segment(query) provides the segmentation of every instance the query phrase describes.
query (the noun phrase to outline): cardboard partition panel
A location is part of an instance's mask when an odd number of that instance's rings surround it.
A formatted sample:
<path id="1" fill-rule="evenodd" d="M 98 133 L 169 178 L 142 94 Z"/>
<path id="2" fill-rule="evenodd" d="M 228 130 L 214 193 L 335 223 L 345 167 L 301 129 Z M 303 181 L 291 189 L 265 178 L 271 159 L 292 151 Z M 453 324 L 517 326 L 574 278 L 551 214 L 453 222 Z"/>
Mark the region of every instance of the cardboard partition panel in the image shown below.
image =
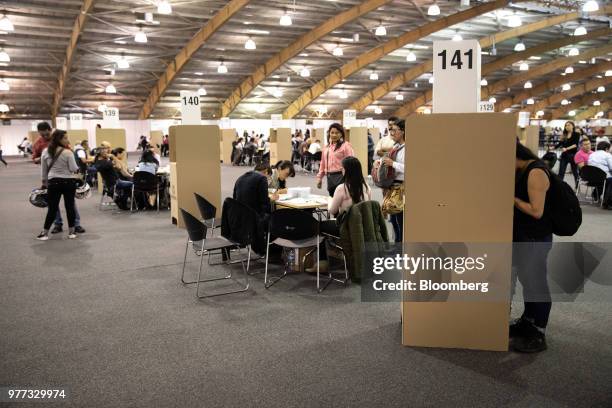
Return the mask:
<path id="1" fill-rule="evenodd" d="M 96 128 L 96 139 L 97 147 L 101 145 L 103 141 L 110 143 L 112 149 L 119 147 L 123 148 L 127 151 L 126 133 L 124 129 Z M 103 187 L 103 183 L 100 175 L 98 173 L 98 192 L 102 192 Z M 125 159 L 127 162 L 127 153 Z M 95 146 L 89 146 L 92 148 Z"/>
<path id="2" fill-rule="evenodd" d="M 198 193 L 204 197 L 216 207 L 218 216 L 221 212 L 221 174 L 219 162 L 220 152 L 219 142 L 220 138 L 220 130 L 218 126 L 208 125 L 181 125 L 170 127 L 171 152 L 174 151 L 174 161 L 171 160 L 171 215 L 179 227 L 184 228 L 183 221 L 179 214 L 179 207 L 199 218 L 199 210 L 195 200 L 194 193 Z"/>
<path id="3" fill-rule="evenodd" d="M 512 243 L 512 237 L 516 128 L 516 116 L 502 113 L 465 113 L 453 114 L 412 115 L 406 121 L 405 188 L 404 227 L 404 243 L 418 243 L 460 242 L 465 243 Z M 403 301 L 402 306 L 402 344 L 409 346 L 438 347 L 504 351 L 508 349 L 508 332 L 509 302 L 466 301 L 430 302 Z M 511 269 L 511 260 L 507 254 L 505 258 L 497 259 L 495 272 L 509 288 Z M 466 146 L 478 146 L 479 151 L 488 152 L 475 160 L 457 152 L 465 152 Z M 433 151 L 435 155 L 423 155 L 423 151 Z M 410 298 L 405 291 L 404 299 Z"/>
<path id="4" fill-rule="evenodd" d="M 236 133 L 235 129 L 223 129 L 220 131 L 221 137 L 221 161 L 225 164 L 232 164 L 232 160 L 231 156 L 232 150 L 232 144 L 236 139 Z"/>
<path id="5" fill-rule="evenodd" d="M 269 140 L 270 146 L 270 164 L 273 165 L 282 160 L 291 160 L 292 153 L 291 136 L 291 128 L 278 128 L 276 129 L 270 129 L 270 136 Z"/>
<path id="6" fill-rule="evenodd" d="M 362 172 L 365 178 L 367 174 L 368 166 L 367 164 L 368 160 L 368 140 L 367 136 L 368 132 L 368 129 L 364 127 L 352 127 L 349 129 L 345 129 L 346 140 L 350 143 L 354 151 L 354 156 L 360 161 L 362 168 Z"/>
<path id="7" fill-rule="evenodd" d="M 380 133 L 380 129 L 378 128 L 371 128 L 369 129 L 371 136 L 372 134 L 372 138 L 375 145 L 379 141 L 381 136 Z"/>
<path id="8" fill-rule="evenodd" d="M 40 137 L 39 133 L 36 131 L 29 131 L 28 134 L 28 139 L 30 142 L 30 143 L 34 144 L 36 140 Z"/>
<path id="9" fill-rule="evenodd" d="M 606 126 L 605 131 L 605 135 L 608 136 L 612 136 L 612 126 Z"/>
<path id="10" fill-rule="evenodd" d="M 68 130 L 67 132 L 67 136 L 70 142 L 71 146 L 74 146 L 84 140 L 88 140 L 88 131 L 84 129 L 79 129 L 77 130 Z"/>
<path id="11" fill-rule="evenodd" d="M 327 131 L 323 128 L 317 128 L 312 130 L 311 137 L 314 137 L 313 141 L 315 140 L 319 140 L 321 145 L 323 145 L 327 144 L 327 140 L 326 135 Z"/>
<path id="12" fill-rule="evenodd" d="M 151 130 L 150 133 L 149 143 L 153 146 L 156 147 L 158 152 L 160 151 L 162 143 L 163 137 L 163 132 L 160 130 Z"/>
<path id="13" fill-rule="evenodd" d="M 539 145 L 539 127 L 530 125 L 523 128 L 517 128 L 518 135 L 520 143 L 530 149 L 534 154 L 538 155 Z"/>

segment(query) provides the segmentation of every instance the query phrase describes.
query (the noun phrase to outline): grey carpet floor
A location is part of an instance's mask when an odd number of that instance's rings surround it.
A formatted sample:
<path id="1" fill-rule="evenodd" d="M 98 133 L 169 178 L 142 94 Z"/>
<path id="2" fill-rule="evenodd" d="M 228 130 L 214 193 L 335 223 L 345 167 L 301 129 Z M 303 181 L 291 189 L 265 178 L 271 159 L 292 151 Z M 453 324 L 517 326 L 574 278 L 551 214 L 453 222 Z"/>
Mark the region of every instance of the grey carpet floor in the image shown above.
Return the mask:
<path id="1" fill-rule="evenodd" d="M 317 296 L 311 275 L 293 275 L 266 291 L 261 274 L 254 277 L 251 292 L 197 302 L 193 288 L 180 285 L 178 280 L 183 255 L 185 234 L 170 224 L 168 212 L 117 213 L 97 211 L 97 196 L 78 203 L 86 233 L 69 242 L 64 235 L 43 243 L 35 240 L 45 213 L 27 203 L 28 190 L 39 184 L 37 167 L 12 158 L 9 168 L 0 168 L 0 386 L 68 387 L 71 399 L 63 403 L 15 403 L 16 407 L 52 405 L 78 407 L 464 407 L 612 407 L 612 316 L 610 303 L 555 303 L 548 332 L 549 351 L 536 355 L 401 347 L 400 342 L 399 304 L 360 302 L 359 287 L 330 286 L 323 294 Z M 612 213 L 585 206 L 585 221 L 577 240 L 610 241 Z M 246 168 L 223 167 L 223 193 L 230 194 L 234 181 Z M 297 175 L 293 185 L 314 185 L 313 176 Z M 206 272 L 222 274 L 222 270 L 211 268 Z M 263 270 L 262 262 L 254 264 L 255 270 Z"/>

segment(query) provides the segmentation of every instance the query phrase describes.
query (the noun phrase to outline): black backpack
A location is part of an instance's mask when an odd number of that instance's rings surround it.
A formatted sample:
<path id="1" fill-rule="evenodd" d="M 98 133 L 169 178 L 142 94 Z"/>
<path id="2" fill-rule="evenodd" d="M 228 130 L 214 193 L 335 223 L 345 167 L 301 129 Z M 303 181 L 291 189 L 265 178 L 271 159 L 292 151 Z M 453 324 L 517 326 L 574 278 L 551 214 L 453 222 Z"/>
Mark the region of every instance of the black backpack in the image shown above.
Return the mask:
<path id="1" fill-rule="evenodd" d="M 550 203 L 546 206 L 550 209 L 550 214 L 552 222 L 553 233 L 558 236 L 573 236 L 578 230 L 582 222 L 582 213 L 578 198 L 571 186 L 562 180 L 555 174 L 547 170 L 550 182 L 550 193 L 548 197 Z"/>

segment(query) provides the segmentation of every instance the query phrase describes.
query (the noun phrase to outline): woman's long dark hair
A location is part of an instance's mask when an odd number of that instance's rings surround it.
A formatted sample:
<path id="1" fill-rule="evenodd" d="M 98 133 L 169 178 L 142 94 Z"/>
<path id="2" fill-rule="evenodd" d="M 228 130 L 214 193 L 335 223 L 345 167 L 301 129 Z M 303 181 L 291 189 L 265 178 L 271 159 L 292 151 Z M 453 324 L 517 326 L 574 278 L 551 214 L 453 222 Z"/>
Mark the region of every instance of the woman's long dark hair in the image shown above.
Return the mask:
<path id="1" fill-rule="evenodd" d="M 329 137 L 329 134 L 332 128 L 338 130 L 341 134 L 341 136 L 335 144 L 337 149 L 341 147 L 345 140 L 345 131 L 342 125 L 338 123 L 333 123 L 329 126 L 328 131 L 328 144 L 331 144 L 331 141 Z"/>
<path id="2" fill-rule="evenodd" d="M 159 163 L 157 159 L 155 157 L 152 151 L 148 150 L 147 150 L 145 151 L 144 151 L 140 159 L 140 162 L 150 163 L 154 163 L 157 165 L 159 165 Z"/>
<path id="3" fill-rule="evenodd" d="M 577 133 L 575 123 L 571 121 L 566 121 L 563 128 L 563 135 L 564 139 L 568 139 L 570 137 L 575 133 Z M 566 129 L 567 122 L 572 124 L 572 134 L 568 134 L 568 132 Z"/>
<path id="4" fill-rule="evenodd" d="M 292 162 L 287 160 L 282 160 L 277 163 L 274 167 L 276 170 L 284 170 L 289 168 L 290 170 L 289 177 L 294 177 L 295 175 L 295 170 Z"/>
<path id="5" fill-rule="evenodd" d="M 62 130 L 56 129 L 51 136 L 51 140 L 48 147 L 48 153 L 51 158 L 55 157 L 58 147 L 64 147 L 60 143 L 64 136 L 65 136 L 66 132 Z"/>
<path id="6" fill-rule="evenodd" d="M 342 162 L 342 166 L 344 169 L 344 183 L 354 204 L 361 202 L 365 199 L 364 189 L 367 189 L 367 185 L 363 176 L 361 163 L 358 159 L 352 156 L 343 158 Z"/>
<path id="7" fill-rule="evenodd" d="M 538 161 L 540 160 L 538 156 L 530 150 L 530 149 L 523 145 L 517 140 L 516 145 L 516 159 L 527 161 L 530 160 L 534 160 Z"/>

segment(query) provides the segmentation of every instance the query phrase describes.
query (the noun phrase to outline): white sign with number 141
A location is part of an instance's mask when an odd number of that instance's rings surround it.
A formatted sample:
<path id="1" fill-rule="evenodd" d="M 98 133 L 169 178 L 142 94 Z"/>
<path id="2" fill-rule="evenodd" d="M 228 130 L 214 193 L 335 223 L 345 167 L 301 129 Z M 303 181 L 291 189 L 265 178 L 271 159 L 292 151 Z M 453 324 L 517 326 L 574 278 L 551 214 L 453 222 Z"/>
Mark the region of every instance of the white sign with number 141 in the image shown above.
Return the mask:
<path id="1" fill-rule="evenodd" d="M 479 42 L 475 40 L 467 40 L 463 41 L 434 41 L 433 54 L 434 63 L 433 68 L 434 77 L 433 94 L 433 113 L 461 113 L 478 112 L 480 99 L 481 51 Z"/>

